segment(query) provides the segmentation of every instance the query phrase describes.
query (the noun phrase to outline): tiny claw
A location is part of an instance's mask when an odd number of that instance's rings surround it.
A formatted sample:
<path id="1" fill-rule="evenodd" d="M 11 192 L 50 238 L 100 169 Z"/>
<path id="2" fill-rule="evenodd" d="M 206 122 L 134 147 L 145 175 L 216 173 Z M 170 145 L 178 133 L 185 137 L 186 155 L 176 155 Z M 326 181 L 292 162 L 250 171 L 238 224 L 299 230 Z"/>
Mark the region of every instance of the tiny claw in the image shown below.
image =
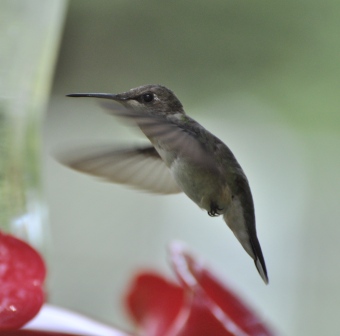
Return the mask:
<path id="1" fill-rule="evenodd" d="M 219 211 L 222 211 L 223 209 L 224 208 L 220 208 L 215 204 L 217 203 L 211 203 L 211 207 L 209 212 L 208 210 L 208 215 L 212 217 L 215 217 L 220 215 Z"/>

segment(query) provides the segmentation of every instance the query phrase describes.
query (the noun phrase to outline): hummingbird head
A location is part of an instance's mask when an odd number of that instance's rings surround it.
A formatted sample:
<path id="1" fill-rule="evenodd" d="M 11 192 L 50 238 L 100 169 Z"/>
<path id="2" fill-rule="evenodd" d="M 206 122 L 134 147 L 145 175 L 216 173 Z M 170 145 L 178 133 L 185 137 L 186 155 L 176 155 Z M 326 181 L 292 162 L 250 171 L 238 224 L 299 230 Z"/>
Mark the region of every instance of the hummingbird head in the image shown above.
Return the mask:
<path id="1" fill-rule="evenodd" d="M 145 110 L 149 113 L 160 114 L 167 114 L 184 113 L 183 107 L 181 103 L 172 91 L 165 87 L 160 85 L 144 85 L 130 90 L 126 92 L 118 94 L 94 93 L 78 93 L 66 95 L 72 97 L 90 97 L 110 99 L 120 103 L 130 109 L 141 111 Z"/>

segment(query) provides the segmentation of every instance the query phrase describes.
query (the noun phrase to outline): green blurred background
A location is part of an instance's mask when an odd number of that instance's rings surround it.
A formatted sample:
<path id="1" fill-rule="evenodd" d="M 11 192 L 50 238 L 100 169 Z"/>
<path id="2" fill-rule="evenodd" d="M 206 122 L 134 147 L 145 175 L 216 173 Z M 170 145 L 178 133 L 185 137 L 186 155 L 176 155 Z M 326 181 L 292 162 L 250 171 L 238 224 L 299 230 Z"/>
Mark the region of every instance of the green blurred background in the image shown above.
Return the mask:
<path id="1" fill-rule="evenodd" d="M 210 1 L 170 2 L 148 1 L 70 0 L 52 93 L 44 128 L 46 184 L 53 240 L 50 299 L 54 303 L 121 326 L 129 325 L 120 300 L 130 278 L 139 267 L 151 267 L 170 274 L 166 253 L 166 244 L 173 239 L 183 240 L 202 257 L 283 335 L 339 335 L 340 273 L 338 257 L 340 250 L 339 200 L 340 134 L 340 38 L 340 2 L 336 0 L 316 1 Z M 252 263 L 221 218 L 215 219 L 209 217 L 183 195 L 163 197 L 145 194 L 117 185 L 109 185 L 67 169 L 56 162 L 49 153 L 77 144 L 134 142 L 141 140 L 134 132 L 100 110 L 93 100 L 67 99 L 64 94 L 75 92 L 121 92 L 146 83 L 163 84 L 174 90 L 189 114 L 228 144 L 245 170 L 252 188 L 256 209 L 258 233 L 267 264 L 270 280 L 269 287 L 263 284 Z"/>

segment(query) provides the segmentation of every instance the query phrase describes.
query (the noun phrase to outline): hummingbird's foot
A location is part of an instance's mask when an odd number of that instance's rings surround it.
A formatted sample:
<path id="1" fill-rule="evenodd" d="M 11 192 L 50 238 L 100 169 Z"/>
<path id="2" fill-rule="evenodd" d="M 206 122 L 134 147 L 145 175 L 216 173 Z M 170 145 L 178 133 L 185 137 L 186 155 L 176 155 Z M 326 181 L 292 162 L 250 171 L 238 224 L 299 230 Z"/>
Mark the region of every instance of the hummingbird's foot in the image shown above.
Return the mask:
<path id="1" fill-rule="evenodd" d="M 224 208 L 219 208 L 216 203 L 212 202 L 211 201 L 210 207 L 210 211 L 208 211 L 208 215 L 212 217 L 218 216 L 220 215 L 220 211 L 224 210 L 222 209 Z"/>

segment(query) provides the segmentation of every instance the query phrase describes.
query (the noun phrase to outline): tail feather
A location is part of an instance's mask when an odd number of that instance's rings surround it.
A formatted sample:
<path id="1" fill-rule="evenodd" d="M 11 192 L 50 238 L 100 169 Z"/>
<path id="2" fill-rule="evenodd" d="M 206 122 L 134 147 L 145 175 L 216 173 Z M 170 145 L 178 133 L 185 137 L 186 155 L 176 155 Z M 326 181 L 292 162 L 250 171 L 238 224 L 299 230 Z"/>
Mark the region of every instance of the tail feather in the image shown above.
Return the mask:
<path id="1" fill-rule="evenodd" d="M 256 267 L 260 275 L 265 283 L 266 284 L 270 283 L 269 282 L 269 279 L 267 273 L 266 267 L 264 263 L 263 265 L 260 260 L 257 257 L 254 261 Z"/>
<path id="2" fill-rule="evenodd" d="M 256 267 L 265 284 L 269 283 L 265 262 L 259 241 L 257 237 L 255 225 L 255 215 L 254 213 L 252 199 L 245 199 L 250 201 L 245 205 L 241 202 L 243 199 L 235 198 L 231 206 L 229 206 L 228 211 L 224 215 L 224 219 L 229 227 L 232 231 L 244 249 L 251 257 L 254 261 Z M 250 197 L 252 195 L 247 195 Z"/>
<path id="3" fill-rule="evenodd" d="M 269 282 L 269 280 L 268 276 L 265 262 L 260 245 L 256 237 L 256 242 L 254 243 L 252 239 L 251 243 L 254 254 L 254 262 L 257 269 L 261 277 L 265 283 L 266 284 L 270 283 Z"/>

